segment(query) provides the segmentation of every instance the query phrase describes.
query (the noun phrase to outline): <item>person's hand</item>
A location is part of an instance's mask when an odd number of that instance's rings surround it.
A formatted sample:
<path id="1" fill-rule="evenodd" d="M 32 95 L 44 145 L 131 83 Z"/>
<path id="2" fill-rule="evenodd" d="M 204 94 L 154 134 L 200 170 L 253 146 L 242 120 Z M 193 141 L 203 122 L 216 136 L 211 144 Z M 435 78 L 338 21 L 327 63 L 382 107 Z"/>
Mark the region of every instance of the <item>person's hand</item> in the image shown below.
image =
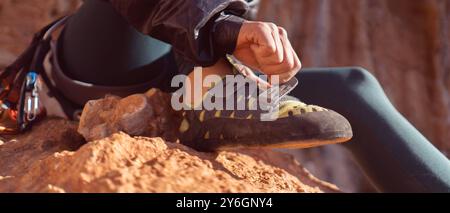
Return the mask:
<path id="1" fill-rule="evenodd" d="M 244 64 L 252 68 L 260 71 L 269 76 L 274 75 L 279 75 L 280 83 L 283 83 L 288 81 L 296 75 L 301 70 L 301 63 L 288 38 L 286 30 L 272 23 L 261 22 L 245 21 L 242 26 L 239 35 L 235 51 L 233 55 Z"/>

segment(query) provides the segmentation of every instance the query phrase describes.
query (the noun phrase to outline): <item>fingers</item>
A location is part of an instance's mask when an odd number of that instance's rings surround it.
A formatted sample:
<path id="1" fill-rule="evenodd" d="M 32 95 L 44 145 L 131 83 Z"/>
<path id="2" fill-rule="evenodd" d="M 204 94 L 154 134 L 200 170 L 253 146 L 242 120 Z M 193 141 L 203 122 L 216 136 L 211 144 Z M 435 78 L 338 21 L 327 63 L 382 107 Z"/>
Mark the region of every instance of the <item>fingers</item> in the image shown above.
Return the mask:
<path id="1" fill-rule="evenodd" d="M 281 74 L 280 75 L 280 80 L 283 84 L 284 83 L 288 81 L 292 78 L 299 72 L 302 67 L 301 61 L 300 60 L 297 54 L 291 44 L 288 38 L 288 36 L 286 30 L 282 28 L 280 28 L 280 32 L 283 36 L 283 40 L 282 40 L 285 47 L 285 54 L 286 54 L 284 63 L 283 64 L 287 67 L 285 72 Z"/>
<path id="2" fill-rule="evenodd" d="M 278 26 L 272 23 L 261 23 L 258 29 L 255 33 L 256 40 L 259 41 L 255 44 L 251 45 L 252 50 L 254 51 L 258 61 L 262 65 L 270 65 L 277 64 L 281 63 L 284 59 L 283 46 L 282 39 L 279 32 Z"/>
<path id="3" fill-rule="evenodd" d="M 287 71 L 283 73 L 279 74 L 280 83 L 284 83 L 287 82 L 298 74 L 300 71 L 302 67 L 301 63 L 295 51 L 292 51 L 292 55 L 294 56 L 294 63 L 290 69 L 287 69 Z"/>
<path id="4" fill-rule="evenodd" d="M 249 21 L 244 23 L 241 29 L 234 55 L 244 64 L 253 68 L 257 68 L 264 73 L 268 75 L 279 75 L 282 83 L 291 79 L 301 68 L 301 63 L 289 40 L 286 30 L 275 25 L 276 24 L 261 22 L 251 22 Z"/>
<path id="5" fill-rule="evenodd" d="M 258 61 L 256 59 L 254 52 L 250 46 L 250 45 L 247 47 L 241 48 L 236 51 L 235 51 L 233 55 L 247 66 L 253 69 L 257 70 L 261 70 L 261 68 Z"/>
<path id="6" fill-rule="evenodd" d="M 278 29 L 279 35 L 280 33 L 281 41 L 282 43 L 284 48 L 283 49 L 284 59 L 281 64 L 285 65 L 288 69 L 289 70 L 294 68 L 295 63 L 294 59 L 295 55 L 295 51 L 294 51 L 290 42 L 288 38 L 288 35 L 285 29 L 280 27 Z"/>
<path id="7" fill-rule="evenodd" d="M 273 57 L 271 57 L 267 59 L 269 61 L 266 63 L 282 63 L 284 59 L 284 48 L 282 40 L 280 35 L 278 26 L 275 25 L 275 24 L 271 24 L 268 26 L 270 26 L 273 38 L 276 45 L 276 51 Z"/>
<path id="8" fill-rule="evenodd" d="M 279 33 L 283 47 L 283 59 L 284 59 L 281 63 L 273 65 L 268 65 L 263 67 L 263 71 L 268 74 L 279 75 L 280 83 L 284 83 L 288 81 L 296 75 L 300 71 L 301 67 L 301 63 L 288 38 L 286 30 L 280 27 L 279 29 Z"/>
<path id="9" fill-rule="evenodd" d="M 272 31 L 273 31 L 272 27 L 267 26 L 270 24 L 260 22 L 254 30 L 254 32 L 252 32 L 253 36 L 250 36 L 254 39 L 254 43 L 251 46 L 257 56 L 261 59 L 271 57 L 275 54 L 276 54 L 278 49 L 279 44 L 274 37 Z"/>

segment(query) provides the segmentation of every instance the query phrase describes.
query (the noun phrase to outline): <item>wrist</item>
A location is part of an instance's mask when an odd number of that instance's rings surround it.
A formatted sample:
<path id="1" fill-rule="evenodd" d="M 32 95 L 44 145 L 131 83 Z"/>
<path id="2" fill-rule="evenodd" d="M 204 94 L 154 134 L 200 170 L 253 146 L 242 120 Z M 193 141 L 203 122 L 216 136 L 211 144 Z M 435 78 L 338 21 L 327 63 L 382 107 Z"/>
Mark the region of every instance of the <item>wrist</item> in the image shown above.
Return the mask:
<path id="1" fill-rule="evenodd" d="M 221 15 L 216 21 L 213 31 L 214 42 L 215 46 L 219 51 L 220 53 L 227 54 L 232 54 L 237 46 L 238 40 L 239 35 L 243 24 L 246 20 L 240 17 L 232 15 Z"/>

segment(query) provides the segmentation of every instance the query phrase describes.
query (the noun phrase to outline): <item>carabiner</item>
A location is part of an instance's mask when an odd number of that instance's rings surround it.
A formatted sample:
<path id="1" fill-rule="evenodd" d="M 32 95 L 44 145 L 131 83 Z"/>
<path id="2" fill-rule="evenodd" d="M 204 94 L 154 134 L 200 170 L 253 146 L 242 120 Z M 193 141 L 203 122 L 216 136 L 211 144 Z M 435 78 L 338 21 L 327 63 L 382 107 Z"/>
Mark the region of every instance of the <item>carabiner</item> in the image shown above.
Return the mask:
<path id="1" fill-rule="evenodd" d="M 39 93 L 38 78 L 38 74 L 34 72 L 31 72 L 27 74 L 25 88 L 26 86 L 25 93 L 25 107 L 24 111 L 26 115 L 27 121 L 30 122 L 35 120 L 39 114 Z"/>

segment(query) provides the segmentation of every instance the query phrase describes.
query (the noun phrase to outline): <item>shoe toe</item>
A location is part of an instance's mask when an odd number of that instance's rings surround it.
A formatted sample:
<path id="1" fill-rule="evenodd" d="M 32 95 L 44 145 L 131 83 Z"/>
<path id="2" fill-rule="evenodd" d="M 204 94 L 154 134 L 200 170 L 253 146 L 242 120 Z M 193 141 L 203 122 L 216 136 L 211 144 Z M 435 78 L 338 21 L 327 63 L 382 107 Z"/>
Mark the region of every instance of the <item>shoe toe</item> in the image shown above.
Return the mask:
<path id="1" fill-rule="evenodd" d="M 297 116 L 292 116 L 296 118 L 290 120 L 289 130 L 291 134 L 295 135 L 297 134 L 316 139 L 321 140 L 344 139 L 349 139 L 353 137 L 352 127 L 347 119 L 338 113 L 331 110 L 325 111 L 308 113 L 303 115 Z"/>

